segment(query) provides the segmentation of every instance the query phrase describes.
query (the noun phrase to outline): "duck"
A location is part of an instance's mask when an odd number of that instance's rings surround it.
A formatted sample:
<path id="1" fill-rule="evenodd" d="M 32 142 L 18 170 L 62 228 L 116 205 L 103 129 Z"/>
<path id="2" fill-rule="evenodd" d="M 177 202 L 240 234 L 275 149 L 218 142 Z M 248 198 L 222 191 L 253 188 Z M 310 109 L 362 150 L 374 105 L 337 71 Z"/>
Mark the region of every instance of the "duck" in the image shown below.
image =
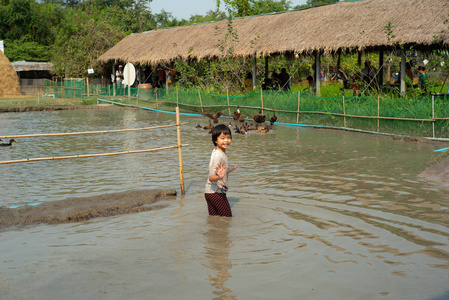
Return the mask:
<path id="1" fill-rule="evenodd" d="M 213 125 L 212 124 L 210 120 L 209 123 L 209 124 L 202 128 L 206 129 L 204 130 L 209 130 L 213 128 L 215 126 Z"/>
<path id="2" fill-rule="evenodd" d="M 239 128 L 236 124 L 235 126 L 235 133 L 242 134 L 247 134 L 246 128 L 243 125 Z"/>
<path id="3" fill-rule="evenodd" d="M 276 117 L 275 112 L 273 112 L 273 116 L 270 118 L 270 124 L 273 125 L 277 120 L 277 115 Z"/>
<path id="4" fill-rule="evenodd" d="M 13 142 L 17 142 L 13 139 L 10 139 L 8 143 L 1 143 L 0 146 L 11 146 Z"/>
<path id="5" fill-rule="evenodd" d="M 264 124 L 258 127 L 257 130 L 259 132 L 264 133 L 268 133 L 270 129 L 265 122 Z"/>
<path id="6" fill-rule="evenodd" d="M 214 112 L 213 114 L 207 113 L 204 114 L 204 116 L 209 117 L 214 123 L 218 123 L 218 118 L 222 115 L 224 115 L 220 112 Z"/>
<path id="7" fill-rule="evenodd" d="M 266 116 L 262 114 L 262 110 L 260 110 L 258 115 L 255 115 L 253 118 L 254 121 L 258 124 L 264 123 L 266 119 Z"/>
<path id="8" fill-rule="evenodd" d="M 236 121 L 240 119 L 240 115 L 241 115 L 239 108 L 239 106 L 238 106 L 236 111 L 234 113 L 233 117 L 234 121 Z"/>

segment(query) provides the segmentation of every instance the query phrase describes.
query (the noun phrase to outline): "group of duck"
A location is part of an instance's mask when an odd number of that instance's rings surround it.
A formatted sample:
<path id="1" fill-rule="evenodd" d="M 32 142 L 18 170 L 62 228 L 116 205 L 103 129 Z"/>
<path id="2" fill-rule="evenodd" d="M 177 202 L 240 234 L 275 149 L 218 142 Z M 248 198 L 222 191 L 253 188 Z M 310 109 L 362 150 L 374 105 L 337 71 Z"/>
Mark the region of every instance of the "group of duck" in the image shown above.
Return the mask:
<path id="1" fill-rule="evenodd" d="M 242 134 L 246 134 L 252 130 L 256 130 L 262 133 L 268 133 L 272 129 L 274 124 L 278 120 L 274 111 L 273 115 L 270 119 L 270 126 L 266 122 L 266 115 L 263 114 L 262 110 L 259 111 L 259 114 L 254 115 L 253 118 L 254 123 L 250 122 L 249 116 L 245 118 L 241 113 L 239 105 L 233 115 L 233 120 L 236 122 L 234 126 L 229 122 L 228 126 L 234 129 L 235 133 Z M 203 127 L 199 124 L 195 127 L 202 128 L 206 130 L 210 130 L 215 126 L 211 123 L 217 124 L 220 117 L 224 115 L 223 113 L 219 112 L 211 113 L 206 113 L 202 115 L 209 118 L 209 124 Z"/>
<path id="2" fill-rule="evenodd" d="M 13 142 L 17 142 L 13 139 L 10 139 L 9 142 L 4 143 L 0 143 L 0 147 L 4 147 L 11 146 Z M 0 138 L 0 142 L 2 141 Z"/>

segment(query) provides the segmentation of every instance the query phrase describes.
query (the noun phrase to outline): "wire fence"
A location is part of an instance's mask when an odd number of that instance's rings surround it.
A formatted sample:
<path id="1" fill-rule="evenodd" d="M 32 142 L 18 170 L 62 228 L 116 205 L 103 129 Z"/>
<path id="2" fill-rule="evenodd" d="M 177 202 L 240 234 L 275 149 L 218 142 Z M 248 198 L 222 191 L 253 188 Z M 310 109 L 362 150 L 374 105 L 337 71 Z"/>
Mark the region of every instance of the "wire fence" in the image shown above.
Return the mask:
<path id="1" fill-rule="evenodd" d="M 353 129 L 373 132 L 444 139 L 449 138 L 449 96 L 445 94 L 440 94 L 413 99 L 404 99 L 396 100 L 379 97 L 349 97 L 345 96 L 330 98 L 321 97 L 302 92 L 259 90 L 243 96 L 225 95 L 214 95 L 199 91 L 182 91 L 175 88 L 167 89 L 143 89 L 112 85 L 105 87 L 94 85 L 88 85 L 82 80 L 65 80 L 63 84 L 55 85 L 49 84 L 45 94 L 53 94 L 57 97 L 75 98 L 81 100 L 96 95 L 112 101 L 130 105 L 145 107 L 169 111 L 174 111 L 177 106 L 182 112 L 203 114 L 213 112 L 219 112 L 231 116 L 239 105 L 241 114 L 248 119 L 261 111 L 269 117 L 275 112 L 279 122 L 323 126 L 346 129 Z"/>

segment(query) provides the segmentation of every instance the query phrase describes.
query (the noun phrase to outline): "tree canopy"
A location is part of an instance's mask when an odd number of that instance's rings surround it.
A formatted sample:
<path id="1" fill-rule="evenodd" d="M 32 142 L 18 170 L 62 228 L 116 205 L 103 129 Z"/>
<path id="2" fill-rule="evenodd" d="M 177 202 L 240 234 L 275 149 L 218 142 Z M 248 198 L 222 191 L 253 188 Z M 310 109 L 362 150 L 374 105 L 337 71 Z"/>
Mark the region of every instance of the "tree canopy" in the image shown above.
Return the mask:
<path id="1" fill-rule="evenodd" d="M 192 15 L 188 20 L 178 19 L 169 12 L 163 10 L 157 14 L 151 11 L 151 0 L 0 0 L 0 40 L 4 40 L 5 52 L 10 61 L 28 60 L 41 61 L 52 61 L 57 75 L 74 77 L 86 75 L 88 67 L 99 70 L 103 67 L 97 63 L 97 57 L 111 47 L 128 34 L 147 31 L 161 28 L 222 20 L 226 18 L 240 17 L 275 12 L 285 11 L 293 8 L 290 0 L 216 0 L 217 9 L 208 11 L 205 15 Z M 338 0 L 308 0 L 306 7 L 338 2 Z M 226 12 L 218 10 L 221 2 L 225 4 Z"/>

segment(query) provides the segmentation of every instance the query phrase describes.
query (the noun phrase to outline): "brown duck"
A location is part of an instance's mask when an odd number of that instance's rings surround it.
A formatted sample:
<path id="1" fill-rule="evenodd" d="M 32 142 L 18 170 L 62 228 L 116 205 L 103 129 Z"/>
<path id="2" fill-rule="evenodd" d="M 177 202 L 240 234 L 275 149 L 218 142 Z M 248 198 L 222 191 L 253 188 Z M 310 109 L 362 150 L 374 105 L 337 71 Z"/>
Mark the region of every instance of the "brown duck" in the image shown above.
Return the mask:
<path id="1" fill-rule="evenodd" d="M 273 125 L 277 120 L 277 115 L 276 117 L 275 112 L 273 112 L 273 116 L 270 118 L 270 124 Z"/>
<path id="2" fill-rule="evenodd" d="M 214 114 L 206 113 L 203 115 L 211 119 L 214 123 L 218 123 L 218 118 L 222 115 L 224 115 L 220 112 L 216 112 L 212 113 Z"/>
<path id="3" fill-rule="evenodd" d="M 204 130 L 209 130 L 213 128 L 214 126 L 211 122 L 210 120 L 209 123 L 209 124 L 202 128 L 206 129 Z"/>
<path id="4" fill-rule="evenodd" d="M 258 115 L 253 116 L 253 120 L 258 124 L 261 124 L 265 122 L 266 118 L 266 116 L 262 114 L 262 110 L 260 110 Z"/>
<path id="5" fill-rule="evenodd" d="M 238 106 L 236 111 L 234 112 L 233 119 L 236 121 L 240 119 L 240 115 L 241 115 L 239 108 L 239 106 Z"/>

